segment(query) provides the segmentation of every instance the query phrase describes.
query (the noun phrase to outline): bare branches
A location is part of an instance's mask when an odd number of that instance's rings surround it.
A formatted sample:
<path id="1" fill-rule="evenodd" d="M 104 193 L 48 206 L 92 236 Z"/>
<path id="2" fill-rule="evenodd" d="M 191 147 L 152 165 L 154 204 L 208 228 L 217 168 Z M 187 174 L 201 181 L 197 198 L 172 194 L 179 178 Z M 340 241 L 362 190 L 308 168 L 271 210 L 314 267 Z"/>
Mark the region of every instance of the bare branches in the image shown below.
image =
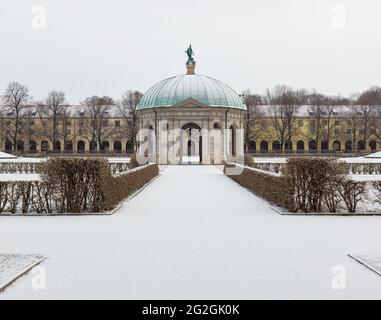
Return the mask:
<path id="1" fill-rule="evenodd" d="M 292 138 L 296 133 L 297 125 L 297 112 L 301 104 L 303 104 L 306 100 L 306 95 L 305 90 L 294 90 L 287 86 L 281 85 L 276 87 L 272 90 L 267 90 L 267 102 L 271 107 L 272 123 L 278 139 L 280 143 L 281 150 L 292 148 L 290 143 Z"/>
<path id="2" fill-rule="evenodd" d="M 375 122 L 376 115 L 379 114 L 379 109 L 381 105 L 381 87 L 372 87 L 365 91 L 358 95 L 356 100 L 354 101 L 356 106 L 355 105 L 356 112 L 360 115 L 361 119 L 361 132 L 363 143 L 366 149 L 369 139 L 373 132 L 377 131 L 371 129 L 376 129 Z"/>
<path id="3" fill-rule="evenodd" d="M 90 142 L 90 151 L 100 150 L 101 146 L 104 141 L 109 135 L 111 130 L 108 124 L 108 119 L 110 115 L 110 106 L 115 104 L 113 99 L 107 96 L 100 97 L 98 96 L 94 96 L 84 99 L 85 110 L 83 124 L 83 128 L 85 131 L 85 136 L 87 136 Z"/>
<path id="4" fill-rule="evenodd" d="M 246 111 L 244 116 L 245 142 L 245 150 L 248 151 L 250 142 L 251 140 L 255 140 L 265 129 L 265 125 L 261 118 L 263 116 L 263 112 L 261 108 L 263 104 L 263 99 L 260 95 L 252 94 L 248 90 L 243 92 L 242 97 L 243 97 L 243 101 L 246 107 Z"/>
<path id="5" fill-rule="evenodd" d="M 308 95 L 308 110 L 309 114 L 313 121 L 310 122 L 310 129 L 317 146 L 321 145 L 325 145 L 326 149 L 329 149 L 330 142 L 334 135 L 336 130 L 335 123 L 333 118 L 337 115 L 337 107 L 343 103 L 341 96 L 326 96 L 313 90 L 311 94 Z"/>
<path id="6" fill-rule="evenodd" d="M 120 115 L 124 117 L 127 123 L 126 132 L 128 140 L 132 142 L 133 146 L 135 146 L 135 142 L 136 135 L 138 128 L 137 116 L 136 111 L 138 104 L 143 94 L 138 91 L 129 90 L 124 93 L 120 101 L 117 105 Z"/>
<path id="7" fill-rule="evenodd" d="M 42 135 L 48 138 L 52 142 L 54 150 L 59 149 L 57 143 L 63 136 L 64 130 L 66 125 L 62 118 L 68 113 L 66 100 L 64 92 L 60 91 L 51 91 L 43 103 L 37 103 L 37 111 L 39 116 L 40 124 L 41 122 Z"/>
<path id="8" fill-rule="evenodd" d="M 5 92 L 4 97 L 6 115 L 9 120 L 7 126 L 5 134 L 7 140 L 11 141 L 13 150 L 16 150 L 19 137 L 22 134 L 21 129 L 21 124 L 20 119 L 22 115 L 22 111 L 26 104 L 29 97 L 28 88 L 25 86 L 17 82 L 12 82 L 8 84 Z"/>

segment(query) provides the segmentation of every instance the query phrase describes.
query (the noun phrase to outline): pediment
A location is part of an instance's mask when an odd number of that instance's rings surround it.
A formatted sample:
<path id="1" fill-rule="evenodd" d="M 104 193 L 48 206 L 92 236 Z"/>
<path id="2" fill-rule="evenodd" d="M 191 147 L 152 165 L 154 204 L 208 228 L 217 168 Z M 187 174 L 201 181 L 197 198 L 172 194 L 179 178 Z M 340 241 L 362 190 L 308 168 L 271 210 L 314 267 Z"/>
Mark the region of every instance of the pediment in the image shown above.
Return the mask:
<path id="1" fill-rule="evenodd" d="M 195 99 L 191 98 L 188 98 L 172 106 L 172 108 L 179 108 L 183 109 L 192 108 L 190 109 L 199 108 L 207 108 L 211 107 Z"/>

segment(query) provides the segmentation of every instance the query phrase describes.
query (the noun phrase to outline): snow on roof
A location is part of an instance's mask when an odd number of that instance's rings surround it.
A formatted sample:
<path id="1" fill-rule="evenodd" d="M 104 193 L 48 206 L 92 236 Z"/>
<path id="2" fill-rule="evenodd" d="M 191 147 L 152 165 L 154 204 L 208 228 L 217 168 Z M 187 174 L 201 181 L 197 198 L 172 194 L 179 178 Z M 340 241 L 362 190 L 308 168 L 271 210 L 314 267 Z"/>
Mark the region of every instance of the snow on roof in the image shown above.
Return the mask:
<path id="1" fill-rule="evenodd" d="M 78 105 L 68 105 L 68 110 L 71 116 L 77 116 L 81 117 L 83 116 L 86 109 L 85 105 L 80 104 Z M 109 105 L 111 106 L 107 106 L 107 110 L 105 111 L 106 115 L 106 116 L 113 117 L 120 117 L 121 115 L 119 108 L 115 105 Z M 37 107 L 35 104 L 31 103 L 26 106 L 29 107 L 23 110 L 25 112 L 31 112 L 31 116 L 34 117 L 39 117 L 39 115 L 37 111 Z M 8 114 L 7 111 L 6 107 L 2 104 L 1 103 L 1 95 L 0 97 L 0 112 L 2 112 L 8 116 L 10 116 L 13 114 Z"/>
<path id="2" fill-rule="evenodd" d="M 0 159 L 12 159 L 17 158 L 16 156 L 3 152 L 0 151 Z"/>
<path id="3" fill-rule="evenodd" d="M 334 117 L 345 117 L 351 115 L 356 109 L 352 106 L 344 105 L 340 105 L 333 108 L 331 116 Z M 295 109 L 295 113 L 294 113 L 296 117 L 314 117 L 314 107 L 310 105 L 297 105 Z M 271 105 L 258 105 L 259 111 L 262 111 L 263 115 L 267 116 L 271 116 L 273 114 L 273 110 L 275 106 Z M 321 106 L 320 115 L 322 117 L 328 116 L 328 110 Z"/>
<path id="4" fill-rule="evenodd" d="M 338 158 L 339 161 L 343 161 L 350 164 L 355 164 L 376 163 L 380 163 L 381 161 L 381 152 L 378 152 L 379 156 L 377 159 L 377 157 L 373 157 L 373 158 L 368 156 L 362 157 L 348 157 Z M 255 163 L 262 163 L 281 164 L 285 164 L 287 161 L 288 157 L 253 157 Z M 318 153 L 317 156 L 319 156 Z"/>
<path id="5" fill-rule="evenodd" d="M 369 155 L 365 156 L 365 158 L 380 158 L 381 160 L 381 151 L 375 153 L 373 153 Z"/>

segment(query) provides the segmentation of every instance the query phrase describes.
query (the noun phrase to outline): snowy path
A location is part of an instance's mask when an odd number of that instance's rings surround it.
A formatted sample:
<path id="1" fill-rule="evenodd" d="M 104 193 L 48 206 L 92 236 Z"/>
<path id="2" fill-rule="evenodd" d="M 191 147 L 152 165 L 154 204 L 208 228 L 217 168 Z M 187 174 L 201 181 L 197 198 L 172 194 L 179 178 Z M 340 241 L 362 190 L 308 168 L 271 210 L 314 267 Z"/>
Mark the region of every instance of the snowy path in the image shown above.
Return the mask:
<path id="1" fill-rule="evenodd" d="M 34 275 L 30 274 L 14 283 L 0 298 L 125 298 L 129 299 L 148 298 L 205 298 L 381 298 L 381 277 L 347 257 L 348 253 L 381 255 L 381 217 L 297 217 L 281 216 L 272 211 L 266 203 L 239 186 L 212 166 L 173 166 L 165 169 L 161 176 L 128 203 L 116 215 L 99 217 L 0 217 L 0 253 L 41 253 L 48 258 L 42 265 L 46 267 L 47 289 L 38 291 L 33 289 L 31 283 Z M 346 269 L 346 290 L 333 290 L 331 286 L 332 268 L 336 265 L 343 265 Z"/>

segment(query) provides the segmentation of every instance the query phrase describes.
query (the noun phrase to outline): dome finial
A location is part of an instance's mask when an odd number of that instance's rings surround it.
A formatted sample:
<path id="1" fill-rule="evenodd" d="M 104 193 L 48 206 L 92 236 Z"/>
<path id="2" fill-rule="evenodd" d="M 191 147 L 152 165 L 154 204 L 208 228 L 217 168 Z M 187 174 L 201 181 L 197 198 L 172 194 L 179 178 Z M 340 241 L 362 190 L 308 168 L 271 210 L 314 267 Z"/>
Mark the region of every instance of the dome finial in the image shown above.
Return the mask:
<path id="1" fill-rule="evenodd" d="M 185 73 L 188 75 L 194 75 L 195 73 L 195 66 L 196 62 L 194 59 L 194 52 L 192 48 L 192 45 L 190 44 L 186 51 L 188 57 L 188 61 L 186 63 L 187 72 Z"/>

